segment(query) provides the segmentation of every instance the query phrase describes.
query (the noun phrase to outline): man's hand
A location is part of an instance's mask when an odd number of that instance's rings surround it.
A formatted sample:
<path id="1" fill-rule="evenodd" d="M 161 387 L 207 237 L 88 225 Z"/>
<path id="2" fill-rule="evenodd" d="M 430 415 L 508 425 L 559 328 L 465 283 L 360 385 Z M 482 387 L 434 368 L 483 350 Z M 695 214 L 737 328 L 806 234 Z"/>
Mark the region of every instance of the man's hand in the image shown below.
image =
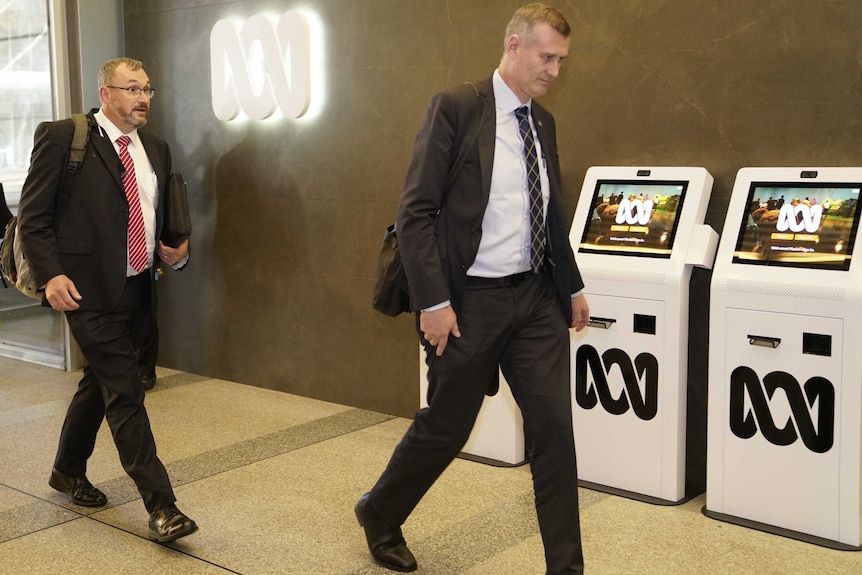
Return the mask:
<path id="1" fill-rule="evenodd" d="M 442 356 L 447 345 L 450 334 L 456 337 L 460 337 L 461 333 L 458 327 L 456 315 L 451 305 L 441 309 L 429 312 L 420 312 L 420 328 L 425 338 L 431 345 L 436 347 L 436 356 Z"/>
<path id="2" fill-rule="evenodd" d="M 183 260 L 189 254 L 189 240 L 187 239 L 176 248 L 174 248 L 166 245 L 159 239 L 157 251 L 159 258 L 166 264 L 172 266 Z"/>
<path id="3" fill-rule="evenodd" d="M 73 311 L 79 308 L 78 303 L 82 298 L 73 281 L 67 275 L 61 274 L 50 279 L 46 285 L 45 291 L 47 300 L 53 309 L 60 311 Z"/>
<path id="4" fill-rule="evenodd" d="M 585 328 L 589 320 L 589 307 L 586 298 L 583 294 L 572 298 L 572 320 L 570 327 L 575 328 L 576 332 L 578 332 Z"/>

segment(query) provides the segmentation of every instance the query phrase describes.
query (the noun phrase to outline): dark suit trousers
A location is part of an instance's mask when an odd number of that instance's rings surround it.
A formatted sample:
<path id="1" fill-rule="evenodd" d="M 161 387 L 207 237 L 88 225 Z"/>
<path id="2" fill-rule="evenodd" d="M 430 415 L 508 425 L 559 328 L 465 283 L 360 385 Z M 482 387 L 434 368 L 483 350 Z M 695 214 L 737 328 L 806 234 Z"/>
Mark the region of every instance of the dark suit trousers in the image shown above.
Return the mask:
<path id="1" fill-rule="evenodd" d="M 149 513 L 174 503 L 175 499 L 166 470 L 156 454 L 156 446 L 144 404 L 144 390 L 140 384 L 137 350 L 152 318 L 151 297 L 152 281 L 149 271 L 145 272 L 127 280 L 122 297 L 116 309 L 108 311 L 75 311 L 66 313 L 69 326 L 88 364 L 67 412 L 55 460 L 55 467 L 62 472 L 74 476 L 85 475 L 88 460 L 94 449 L 97 433 L 104 417 L 108 423 L 124 469 L 134 481 Z"/>
<path id="2" fill-rule="evenodd" d="M 159 337 L 158 330 L 158 326 L 155 320 L 155 314 L 153 314 L 152 320 L 148 328 L 142 341 L 139 353 L 139 366 L 141 375 L 148 375 L 154 377 L 156 376 L 156 367 L 158 356 Z"/>
<path id="3" fill-rule="evenodd" d="M 370 493 L 369 502 L 383 519 L 393 525 L 401 525 L 434 482 L 460 451 L 468 438 L 489 385 L 501 368 L 524 417 L 525 441 L 530 459 L 539 525 L 544 544 L 548 574 L 579 573 L 583 568 L 578 507 L 576 460 L 572 427 L 570 379 L 570 349 L 568 327 L 550 280 L 544 272 L 511 287 L 467 290 L 457 318 L 462 337 L 450 337 L 442 358 L 425 342 L 429 367 L 429 407 L 418 411 L 414 421 L 396 449 L 386 469 Z"/>

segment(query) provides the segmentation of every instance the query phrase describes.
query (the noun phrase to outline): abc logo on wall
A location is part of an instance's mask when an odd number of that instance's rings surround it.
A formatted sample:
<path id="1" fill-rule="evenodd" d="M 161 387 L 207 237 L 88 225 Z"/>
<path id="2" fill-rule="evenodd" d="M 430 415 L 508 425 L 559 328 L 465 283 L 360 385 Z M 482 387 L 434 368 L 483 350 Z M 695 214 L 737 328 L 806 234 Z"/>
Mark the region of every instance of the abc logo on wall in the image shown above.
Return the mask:
<path id="1" fill-rule="evenodd" d="M 220 20 L 213 26 L 210 39 L 211 59 L 212 107 L 217 118 L 227 121 L 237 118 L 241 112 L 251 119 L 260 120 L 270 117 L 278 110 L 286 118 L 299 118 L 308 111 L 312 94 L 312 34 L 308 16 L 298 11 L 289 11 L 275 19 L 261 13 L 241 22 L 226 19 Z"/>
<path id="2" fill-rule="evenodd" d="M 624 350 L 613 348 L 607 350 L 600 356 L 595 347 L 588 345 L 581 345 L 578 349 L 575 360 L 575 400 L 580 407 L 587 410 L 595 408 L 600 402 L 603 409 L 613 415 L 624 415 L 630 408 L 639 419 L 646 421 L 655 418 L 658 408 L 658 362 L 654 355 L 644 352 L 636 356 L 633 363 Z M 619 397 L 613 397 L 607 377 L 615 367 L 619 368 L 625 388 Z M 641 394 L 639 379 L 645 379 L 644 390 Z M 588 370 L 592 376 L 593 386 L 589 385 Z"/>
<path id="3" fill-rule="evenodd" d="M 740 366 L 733 370 L 730 377 L 729 424 L 731 432 L 741 439 L 749 439 L 759 432 L 769 442 L 778 446 L 788 446 L 799 440 L 813 453 L 826 453 L 833 447 L 835 423 L 835 391 L 831 382 L 822 377 L 812 377 L 802 385 L 789 373 L 778 371 L 767 374 L 761 382 L 754 370 L 746 366 Z M 780 389 L 785 394 L 790 407 L 790 419 L 776 421 L 769 403 Z M 817 423 L 810 414 L 816 405 Z M 746 404 L 746 395 L 750 402 L 750 409 Z"/>

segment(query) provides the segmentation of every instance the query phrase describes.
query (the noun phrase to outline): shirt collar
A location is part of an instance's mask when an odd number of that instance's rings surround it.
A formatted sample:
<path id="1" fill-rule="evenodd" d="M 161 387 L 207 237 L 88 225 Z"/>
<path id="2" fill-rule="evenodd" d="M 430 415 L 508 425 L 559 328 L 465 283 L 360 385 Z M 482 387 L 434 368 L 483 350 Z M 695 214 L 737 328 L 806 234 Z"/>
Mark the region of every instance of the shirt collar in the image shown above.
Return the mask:
<path id="1" fill-rule="evenodd" d="M 115 124 L 108 119 L 101 108 L 93 115 L 97 122 L 111 142 L 115 143 L 118 138 L 124 134 Z M 137 129 L 135 129 L 126 134 L 135 145 L 139 145 L 140 142 Z"/>
<path id="2" fill-rule="evenodd" d="M 523 106 L 527 106 L 528 109 L 531 109 L 531 98 L 526 104 L 522 103 L 510 88 L 506 84 L 500 75 L 499 70 L 495 70 L 492 81 L 496 106 L 502 113 L 506 114 L 511 113 Z"/>

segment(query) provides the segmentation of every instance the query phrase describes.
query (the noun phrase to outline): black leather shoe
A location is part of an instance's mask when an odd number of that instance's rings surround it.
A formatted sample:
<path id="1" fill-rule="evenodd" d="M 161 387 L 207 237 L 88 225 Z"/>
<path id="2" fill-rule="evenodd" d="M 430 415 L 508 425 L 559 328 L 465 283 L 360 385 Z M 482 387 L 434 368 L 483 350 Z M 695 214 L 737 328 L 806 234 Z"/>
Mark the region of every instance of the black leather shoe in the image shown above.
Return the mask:
<path id="1" fill-rule="evenodd" d="M 400 572 L 411 572 L 417 570 L 417 564 L 415 558 L 406 545 L 400 527 L 393 527 L 385 523 L 368 504 L 368 494 L 364 494 L 359 500 L 354 509 L 358 522 L 364 529 L 368 547 L 375 562 L 379 565 L 388 569 Z"/>
<path id="2" fill-rule="evenodd" d="M 155 387 L 157 379 L 155 375 L 140 375 L 140 382 L 145 391 L 149 391 Z"/>
<path id="3" fill-rule="evenodd" d="M 195 522 L 178 510 L 176 506 L 172 504 L 151 514 L 148 522 L 149 530 L 149 538 L 160 543 L 165 543 L 191 534 L 197 531 L 198 528 Z"/>
<path id="4" fill-rule="evenodd" d="M 77 477 L 68 476 L 53 467 L 48 483 L 53 489 L 65 494 L 70 498 L 72 502 L 78 505 L 88 507 L 98 507 L 103 506 L 108 502 L 105 494 L 91 484 L 85 476 Z"/>

